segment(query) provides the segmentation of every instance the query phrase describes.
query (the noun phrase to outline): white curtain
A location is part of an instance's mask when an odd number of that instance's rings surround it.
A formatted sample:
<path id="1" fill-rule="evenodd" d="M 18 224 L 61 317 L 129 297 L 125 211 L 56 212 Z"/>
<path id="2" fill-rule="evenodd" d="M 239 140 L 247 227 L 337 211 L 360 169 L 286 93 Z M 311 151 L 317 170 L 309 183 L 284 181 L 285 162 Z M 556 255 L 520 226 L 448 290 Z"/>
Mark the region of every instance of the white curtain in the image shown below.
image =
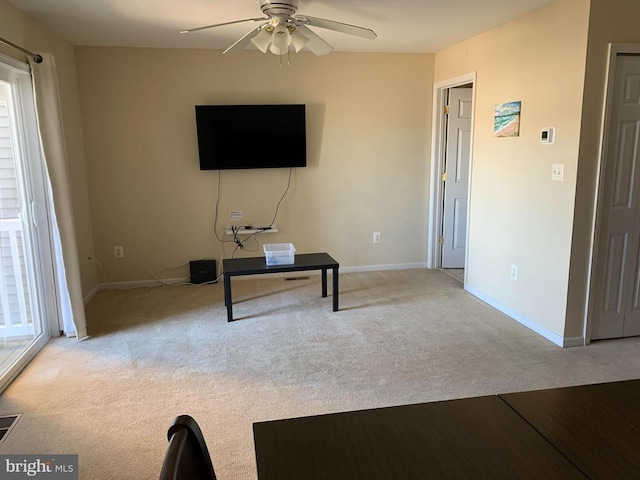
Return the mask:
<path id="1" fill-rule="evenodd" d="M 67 159 L 64 138 L 57 75 L 54 56 L 50 54 L 41 54 L 43 60 L 41 64 L 29 58 L 32 71 L 36 109 L 42 149 L 48 173 L 54 210 L 53 218 L 54 240 L 57 255 L 56 270 L 59 288 L 58 293 L 64 331 L 67 336 L 75 336 L 79 339 L 87 338 L 87 332 L 74 221 L 67 166 Z"/>

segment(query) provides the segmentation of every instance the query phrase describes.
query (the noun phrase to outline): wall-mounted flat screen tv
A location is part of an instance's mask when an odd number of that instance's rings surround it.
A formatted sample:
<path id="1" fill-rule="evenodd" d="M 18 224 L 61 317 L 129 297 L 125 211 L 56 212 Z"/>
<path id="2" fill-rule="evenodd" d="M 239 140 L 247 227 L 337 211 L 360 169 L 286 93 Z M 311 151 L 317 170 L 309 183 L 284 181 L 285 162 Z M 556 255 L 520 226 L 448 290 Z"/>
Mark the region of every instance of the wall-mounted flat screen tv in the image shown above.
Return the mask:
<path id="1" fill-rule="evenodd" d="M 281 104 L 278 105 L 195 105 L 197 135 L 200 166 L 202 170 L 306 167 L 306 127 L 305 104 Z"/>

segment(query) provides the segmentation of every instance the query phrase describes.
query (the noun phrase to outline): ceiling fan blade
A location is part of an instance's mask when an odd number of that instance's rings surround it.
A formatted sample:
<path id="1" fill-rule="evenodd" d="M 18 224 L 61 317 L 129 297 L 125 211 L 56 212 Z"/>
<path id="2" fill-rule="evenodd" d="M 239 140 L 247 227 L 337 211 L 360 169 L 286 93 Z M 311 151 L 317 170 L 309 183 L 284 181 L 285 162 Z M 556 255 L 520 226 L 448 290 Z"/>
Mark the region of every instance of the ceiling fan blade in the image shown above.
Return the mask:
<path id="1" fill-rule="evenodd" d="M 297 25 L 297 30 L 310 40 L 305 44 L 304 48 L 308 49 L 316 55 L 325 55 L 329 53 L 333 50 L 333 47 L 325 41 L 313 31 L 304 25 Z"/>
<path id="2" fill-rule="evenodd" d="M 343 33 L 357 36 L 368 39 L 374 39 L 378 36 L 373 30 L 366 28 L 320 18 L 305 16 L 296 16 L 295 20 L 303 23 L 307 25 L 313 26 L 336 31 Z"/>
<path id="3" fill-rule="evenodd" d="M 223 26 L 240 23 L 252 21 L 256 22 L 259 21 L 265 21 L 270 19 L 266 17 L 261 17 L 259 18 L 252 18 L 234 21 L 216 24 L 199 27 L 194 28 L 180 31 L 180 33 L 184 34 L 211 28 Z"/>
<path id="4" fill-rule="evenodd" d="M 251 39 L 258 35 L 268 24 L 268 23 L 255 28 L 238 40 L 224 51 L 223 54 L 229 53 L 240 50 L 250 43 Z"/>

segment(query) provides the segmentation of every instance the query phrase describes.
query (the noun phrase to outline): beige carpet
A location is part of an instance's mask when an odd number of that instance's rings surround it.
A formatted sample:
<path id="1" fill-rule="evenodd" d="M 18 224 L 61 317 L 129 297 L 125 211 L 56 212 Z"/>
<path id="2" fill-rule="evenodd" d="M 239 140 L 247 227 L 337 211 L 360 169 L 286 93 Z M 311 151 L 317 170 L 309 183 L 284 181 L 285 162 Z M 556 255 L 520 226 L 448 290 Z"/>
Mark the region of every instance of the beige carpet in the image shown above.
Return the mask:
<path id="1" fill-rule="evenodd" d="M 202 427 L 220 480 L 256 480 L 251 422 L 297 416 L 606 381 L 637 378 L 640 371 L 640 338 L 603 342 L 584 347 L 563 350 L 466 293 L 458 281 L 436 270 L 397 271 L 341 274 L 340 312 L 331 312 L 331 298 L 321 298 L 319 276 L 297 282 L 273 278 L 234 281 L 234 313 L 238 321 L 227 324 L 221 284 L 198 287 L 171 287 L 153 294 L 144 289 L 100 292 L 87 307 L 91 339 L 83 342 L 63 338 L 52 341 L 0 398 L 0 414 L 24 413 L 10 437 L 0 445 L 0 453 L 79 453 L 81 479 L 157 479 L 166 446 L 166 430 L 175 415 L 187 413 L 195 417 Z"/>

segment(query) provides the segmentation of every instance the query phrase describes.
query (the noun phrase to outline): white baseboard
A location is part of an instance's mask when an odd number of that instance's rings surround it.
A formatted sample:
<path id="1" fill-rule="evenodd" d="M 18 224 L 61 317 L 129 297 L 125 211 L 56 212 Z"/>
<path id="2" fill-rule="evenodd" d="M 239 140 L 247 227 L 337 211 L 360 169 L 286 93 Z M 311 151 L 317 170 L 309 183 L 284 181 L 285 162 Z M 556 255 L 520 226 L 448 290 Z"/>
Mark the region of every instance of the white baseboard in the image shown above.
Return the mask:
<path id="1" fill-rule="evenodd" d="M 162 285 L 156 280 L 143 280 L 141 281 L 117 282 L 101 283 L 99 286 L 99 290 L 110 289 L 123 289 L 121 290 L 159 286 Z M 189 282 L 189 278 L 167 278 L 162 281 L 169 285 L 182 285 Z"/>
<path id="2" fill-rule="evenodd" d="M 97 284 L 84 298 L 83 300 L 85 307 L 101 288 L 101 284 Z"/>
<path id="3" fill-rule="evenodd" d="M 423 263 L 411 263 L 399 264 L 377 265 L 366 266 L 346 267 L 340 267 L 340 273 L 356 273 L 378 271 L 397 270 L 420 269 L 427 269 L 427 263 L 425 262 Z"/>
<path id="4" fill-rule="evenodd" d="M 156 280 L 144 280 L 142 281 L 116 282 L 102 283 L 95 286 L 84 298 L 84 305 L 86 306 L 97 293 L 101 290 L 113 289 L 116 290 L 126 290 L 130 289 L 152 287 L 156 286 L 158 287 L 162 285 Z M 172 279 L 163 279 L 166 284 L 179 285 L 187 283 L 190 279 L 186 278 L 174 278 Z"/>
<path id="5" fill-rule="evenodd" d="M 398 264 L 380 265 L 349 267 L 340 267 L 340 273 L 353 273 L 379 271 L 415 269 L 427 268 L 427 263 L 407 263 L 405 264 Z M 128 289 L 160 286 L 156 280 L 144 280 L 142 281 L 118 282 L 103 283 L 97 286 L 85 300 L 85 304 L 93 297 L 98 290 L 109 289 Z M 320 270 L 315 271 L 287 272 L 270 274 L 270 278 L 316 275 L 321 274 Z M 175 278 L 171 279 L 162 279 L 168 284 L 184 284 L 188 282 L 189 278 Z M 247 275 L 245 276 L 234 276 L 234 281 L 243 279 L 246 280 L 264 279 L 264 275 Z M 327 270 L 330 276 L 332 270 Z"/>
<path id="6" fill-rule="evenodd" d="M 563 347 L 575 347 L 586 346 L 587 344 L 584 337 L 565 337 Z"/>
<path id="7" fill-rule="evenodd" d="M 465 284 L 465 290 L 479 299 L 515 320 L 531 330 L 557 345 L 564 348 L 569 347 L 584 346 L 584 338 L 580 337 L 564 337 L 555 333 L 532 320 L 527 318 L 518 312 L 492 298 L 480 291 Z"/>

